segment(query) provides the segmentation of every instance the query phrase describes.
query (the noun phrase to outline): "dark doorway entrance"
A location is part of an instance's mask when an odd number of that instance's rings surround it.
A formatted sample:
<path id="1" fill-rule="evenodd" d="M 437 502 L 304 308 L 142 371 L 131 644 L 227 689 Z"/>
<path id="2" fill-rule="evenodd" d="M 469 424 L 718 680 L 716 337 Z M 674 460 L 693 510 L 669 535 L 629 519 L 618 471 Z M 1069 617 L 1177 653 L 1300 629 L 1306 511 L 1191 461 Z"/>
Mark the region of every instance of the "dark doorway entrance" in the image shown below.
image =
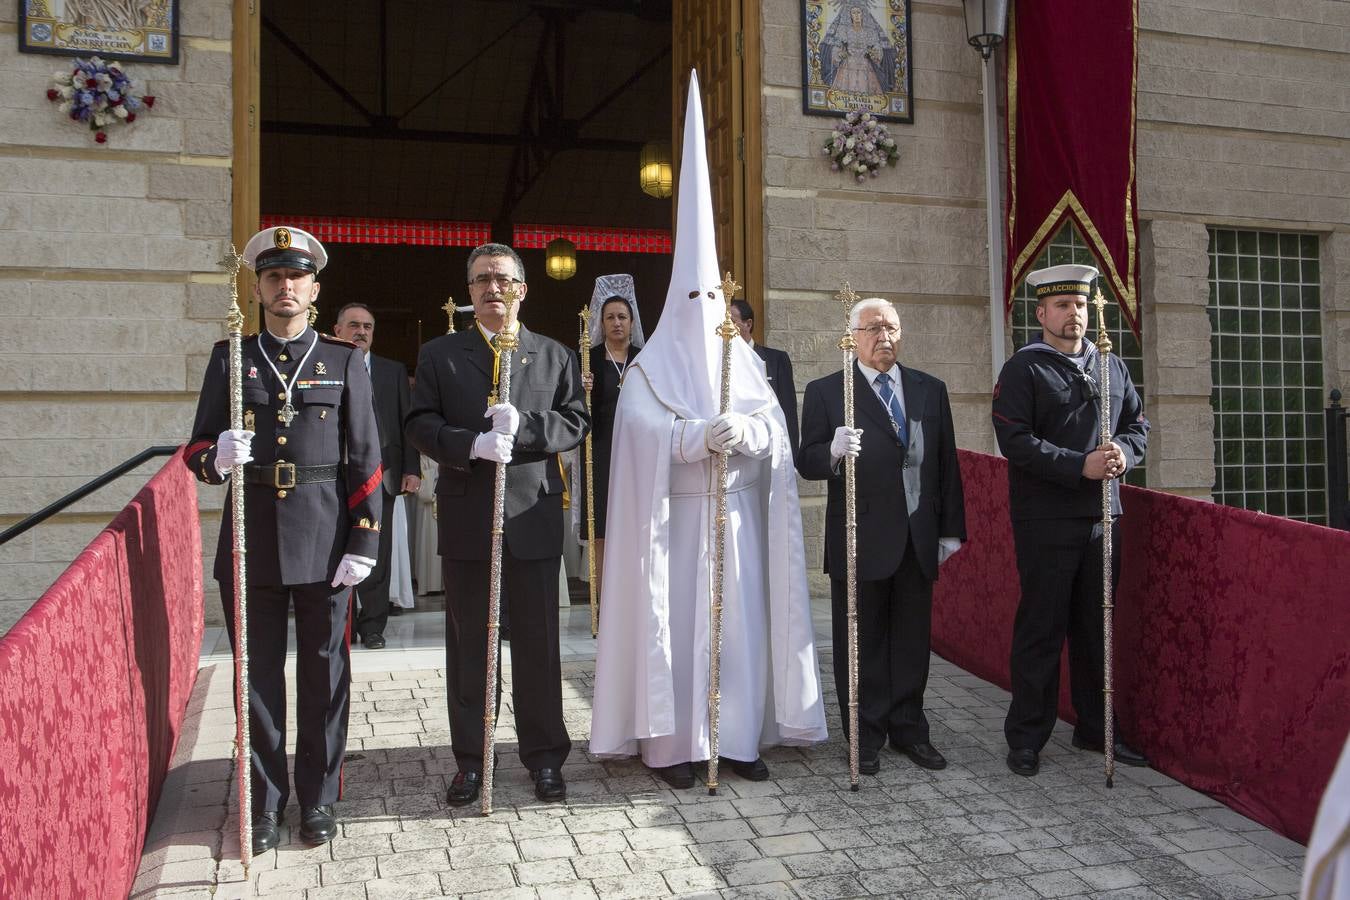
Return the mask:
<path id="1" fill-rule="evenodd" d="M 444 3 L 409 0 L 287 0 L 262 7 L 261 210 L 266 221 L 289 216 L 330 228 L 320 323 L 326 330 L 343 302 L 367 302 L 377 317 L 375 351 L 414 366 L 419 342 L 446 331 L 445 299 L 467 304 L 464 267 L 470 249 L 485 236 L 512 244 L 523 228 L 601 231 L 607 239 L 596 244 L 623 250 L 578 250 L 576 275 L 558 282 L 545 275 L 543 249 L 522 249 L 531 290 L 521 318 L 533 329 L 575 346 L 578 310 L 589 300 L 595 276 L 613 272 L 633 273 L 648 332 L 660 314 L 669 273 L 668 254 L 636 251 L 653 244 L 642 237 L 671 228 L 671 201 L 646 196 L 638 185 L 638 155 L 645 142 L 671 139 L 671 0 L 564 0 L 536 3 L 490 0 Z M 416 239 L 400 239 L 411 222 L 436 225 Z"/>

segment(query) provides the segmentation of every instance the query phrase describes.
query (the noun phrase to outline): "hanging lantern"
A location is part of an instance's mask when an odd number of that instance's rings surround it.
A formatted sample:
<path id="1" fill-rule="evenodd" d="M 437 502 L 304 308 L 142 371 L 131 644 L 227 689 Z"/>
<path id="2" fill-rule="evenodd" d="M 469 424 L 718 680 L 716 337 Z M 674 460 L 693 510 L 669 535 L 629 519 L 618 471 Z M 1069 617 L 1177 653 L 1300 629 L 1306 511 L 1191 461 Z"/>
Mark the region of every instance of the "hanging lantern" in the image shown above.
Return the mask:
<path id="1" fill-rule="evenodd" d="M 575 244 L 566 238 L 556 238 L 548 243 L 546 250 L 545 268 L 548 276 L 556 280 L 562 281 L 571 278 L 576 272 L 577 267 L 576 250 Z"/>
<path id="2" fill-rule="evenodd" d="M 659 199 L 671 198 L 673 191 L 673 168 L 670 142 L 654 141 L 644 144 L 640 152 L 640 167 L 639 180 L 642 192 Z"/>

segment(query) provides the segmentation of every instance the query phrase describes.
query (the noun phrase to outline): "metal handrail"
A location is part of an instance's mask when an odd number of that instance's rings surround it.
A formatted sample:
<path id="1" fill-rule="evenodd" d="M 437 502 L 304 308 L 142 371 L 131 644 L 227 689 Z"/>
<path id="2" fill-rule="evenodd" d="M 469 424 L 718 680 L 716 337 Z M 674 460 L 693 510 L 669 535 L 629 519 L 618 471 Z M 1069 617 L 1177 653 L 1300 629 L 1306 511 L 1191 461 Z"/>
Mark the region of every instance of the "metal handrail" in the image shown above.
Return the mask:
<path id="1" fill-rule="evenodd" d="M 172 455 L 179 451 L 180 446 L 152 446 L 104 473 L 5 530 L 0 536 L 0 546 L 4 544 L 78 501 L 108 484 L 129 471 L 138 467 L 151 458 Z"/>

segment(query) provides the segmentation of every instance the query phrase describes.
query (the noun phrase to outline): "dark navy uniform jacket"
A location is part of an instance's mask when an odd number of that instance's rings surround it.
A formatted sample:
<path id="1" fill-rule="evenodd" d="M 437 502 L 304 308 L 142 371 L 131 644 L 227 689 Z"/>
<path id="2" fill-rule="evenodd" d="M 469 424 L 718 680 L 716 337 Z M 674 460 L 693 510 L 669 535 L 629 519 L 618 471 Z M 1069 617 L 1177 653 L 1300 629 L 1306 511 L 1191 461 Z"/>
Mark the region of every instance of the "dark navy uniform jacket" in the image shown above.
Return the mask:
<path id="1" fill-rule="evenodd" d="M 1004 364 L 993 394 L 993 423 L 1000 450 L 1009 461 L 1008 477 L 1012 520 L 1085 517 L 1100 518 L 1102 514 L 1101 482 L 1082 477 L 1083 458 L 1100 444 L 1100 364 L 1097 349 L 1089 343 L 1083 370 L 1073 360 L 1038 339 L 1020 349 Z M 1122 358 L 1112 353 L 1109 366 L 1111 431 L 1113 441 L 1123 447 L 1127 472 L 1144 458 L 1149 427 L 1141 401 Z M 1121 515 L 1118 478 L 1111 481 L 1112 515 Z"/>
<path id="2" fill-rule="evenodd" d="M 246 337 L 242 345 L 243 402 L 246 428 L 254 431 L 251 468 L 283 461 L 300 466 L 337 466 L 336 480 L 285 487 L 251 483 L 245 485 L 247 576 L 250 584 L 291 585 L 330 581 L 345 552 L 373 559 L 377 557 L 380 522 L 381 450 L 372 399 L 372 389 L 361 351 L 352 344 L 308 329 L 285 344 L 268 333 Z M 185 461 L 199 480 L 209 484 L 224 483 L 215 466 L 217 436 L 229 427 L 229 346 L 224 340 L 215 345 L 205 376 Z M 228 577 L 232 564 L 233 530 L 230 501 L 227 496 L 213 574 L 219 580 Z M 296 414 L 289 426 L 283 426 L 278 417 L 284 402 L 284 387 L 265 359 L 264 353 L 286 379 L 296 376 L 291 402 Z"/>

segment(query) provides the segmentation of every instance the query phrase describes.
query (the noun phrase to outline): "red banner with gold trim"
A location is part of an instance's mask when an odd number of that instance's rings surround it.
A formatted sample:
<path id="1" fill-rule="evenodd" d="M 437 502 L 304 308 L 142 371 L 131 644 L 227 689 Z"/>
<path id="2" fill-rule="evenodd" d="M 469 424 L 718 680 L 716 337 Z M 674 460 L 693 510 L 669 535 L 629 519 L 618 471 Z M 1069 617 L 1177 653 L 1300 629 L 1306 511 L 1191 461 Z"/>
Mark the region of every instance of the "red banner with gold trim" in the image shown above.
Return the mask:
<path id="1" fill-rule="evenodd" d="M 1008 200 L 1006 304 L 1010 307 L 1017 289 L 1043 248 L 1069 218 L 1073 220 L 1094 253 L 1132 328 L 1138 334 L 1137 205 L 1135 166 L 1135 97 L 1137 66 L 1137 0 L 1032 0 L 1015 3 L 1010 15 L 1008 40 L 1007 105 Z"/>

